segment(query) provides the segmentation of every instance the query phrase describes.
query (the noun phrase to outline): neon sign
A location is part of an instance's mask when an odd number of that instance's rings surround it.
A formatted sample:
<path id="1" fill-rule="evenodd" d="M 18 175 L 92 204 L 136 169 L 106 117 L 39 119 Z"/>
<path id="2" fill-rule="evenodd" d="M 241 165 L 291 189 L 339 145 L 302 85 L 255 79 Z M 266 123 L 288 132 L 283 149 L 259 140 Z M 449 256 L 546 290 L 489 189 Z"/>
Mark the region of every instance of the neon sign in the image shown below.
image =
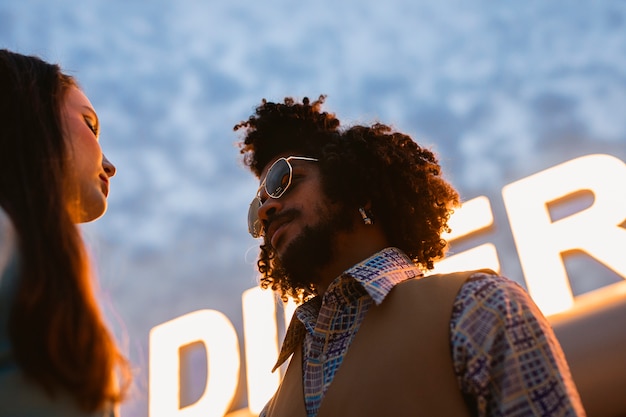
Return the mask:
<path id="1" fill-rule="evenodd" d="M 505 186 L 502 193 L 508 218 L 529 293 L 544 314 L 550 315 L 570 309 L 574 304 L 574 299 L 561 254 L 571 251 L 583 251 L 626 279 L 626 257 L 623 252 L 626 247 L 626 163 L 610 155 L 595 154 L 574 159 Z M 241 365 L 238 339 L 231 322 L 219 311 L 201 309 L 157 326 L 150 331 L 149 388 L 149 417 L 223 417 L 229 409 L 234 398 Z M 244 292 L 242 296 L 248 408 L 228 415 L 233 417 L 256 416 L 278 386 L 281 375 L 269 373 L 278 354 L 278 320 L 289 321 L 295 306 L 289 303 L 279 311 L 277 299 L 271 292 L 254 288 Z M 180 348 L 194 342 L 204 343 L 207 354 L 207 382 L 203 393 L 195 403 L 180 409 Z M 451 219 L 452 233 L 445 237 L 451 242 L 492 226 L 494 219 L 489 198 L 481 196 L 464 203 Z M 497 249 L 492 243 L 485 243 L 446 258 L 438 263 L 434 272 L 488 268 L 500 271 Z M 555 217 L 554 208 L 562 203 L 592 196 L 590 205 L 560 218 Z"/>

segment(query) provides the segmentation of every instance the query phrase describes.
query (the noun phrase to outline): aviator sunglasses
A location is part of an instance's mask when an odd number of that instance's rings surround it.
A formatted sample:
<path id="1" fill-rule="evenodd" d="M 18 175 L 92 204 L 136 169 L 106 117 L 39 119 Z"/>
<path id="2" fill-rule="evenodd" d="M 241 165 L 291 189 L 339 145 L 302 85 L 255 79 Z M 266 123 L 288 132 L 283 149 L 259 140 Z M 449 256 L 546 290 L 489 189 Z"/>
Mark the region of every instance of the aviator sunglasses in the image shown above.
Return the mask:
<path id="1" fill-rule="evenodd" d="M 292 183 L 293 169 L 290 160 L 318 161 L 318 159 L 308 157 L 296 156 L 290 156 L 288 157 L 281 157 L 272 164 L 259 188 L 255 197 L 250 204 L 248 215 L 248 232 L 255 238 L 262 237 L 264 232 L 262 223 L 258 216 L 259 209 L 263 203 L 260 192 L 264 189 L 269 198 L 278 199 L 287 191 Z"/>

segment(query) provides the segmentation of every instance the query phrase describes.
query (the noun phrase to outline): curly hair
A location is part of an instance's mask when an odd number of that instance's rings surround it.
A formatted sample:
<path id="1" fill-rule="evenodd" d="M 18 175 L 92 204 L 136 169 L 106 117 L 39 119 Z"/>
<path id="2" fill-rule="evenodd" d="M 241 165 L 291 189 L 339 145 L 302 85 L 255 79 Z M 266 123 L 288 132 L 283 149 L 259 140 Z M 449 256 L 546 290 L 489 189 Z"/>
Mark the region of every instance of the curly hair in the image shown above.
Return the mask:
<path id="1" fill-rule="evenodd" d="M 287 153 L 318 158 L 322 187 L 330 200 L 355 208 L 370 203 L 371 217 L 381 225 L 390 244 L 403 250 L 417 265 L 426 270 L 433 269 L 435 261 L 443 256 L 447 243 L 441 236 L 442 232 L 449 231 L 448 219 L 459 202 L 459 193 L 442 177 L 441 168 L 434 153 L 420 146 L 408 135 L 393 131 L 388 125 L 376 123 L 369 126 L 357 125 L 343 129 L 335 115 L 321 110 L 325 95 L 312 103 L 305 97 L 300 104 L 288 96 L 282 104 L 264 100 L 249 119 L 236 125 L 234 130 L 245 129 L 245 136 L 240 145 L 240 151 L 244 156 L 244 162 L 258 178 L 268 163 L 278 155 Z M 271 246 L 265 242 L 262 246 L 257 264 L 261 277 L 261 287 L 276 290 L 284 300 L 289 295 L 300 302 L 314 294 L 314 288 L 293 285 Z"/>

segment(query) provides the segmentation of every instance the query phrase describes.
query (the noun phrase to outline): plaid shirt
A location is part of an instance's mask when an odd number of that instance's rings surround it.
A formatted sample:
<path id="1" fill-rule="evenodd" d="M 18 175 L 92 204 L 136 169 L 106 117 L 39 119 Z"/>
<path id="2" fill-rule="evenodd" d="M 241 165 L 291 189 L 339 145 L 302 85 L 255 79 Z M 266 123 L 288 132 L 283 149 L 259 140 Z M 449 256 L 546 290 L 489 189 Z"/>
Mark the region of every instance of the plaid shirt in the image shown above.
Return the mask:
<path id="1" fill-rule="evenodd" d="M 477 273 L 464 284 L 455 300 L 450 327 L 452 360 L 460 389 L 471 405 L 473 415 L 484 416 L 584 416 L 584 411 L 563 354 L 548 323 L 524 290 L 516 283 L 503 277 Z M 346 271 L 332 283 L 322 297 L 315 297 L 297 308 L 288 329 L 275 369 L 287 360 L 300 344 L 303 348 L 303 378 L 305 405 L 309 417 L 317 415 L 320 404 L 368 310 L 374 304 L 379 305 L 393 287 L 403 281 L 421 276 L 421 272 L 402 251 L 395 248 L 387 248 Z M 259 417 L 266 416 L 264 409 Z"/>

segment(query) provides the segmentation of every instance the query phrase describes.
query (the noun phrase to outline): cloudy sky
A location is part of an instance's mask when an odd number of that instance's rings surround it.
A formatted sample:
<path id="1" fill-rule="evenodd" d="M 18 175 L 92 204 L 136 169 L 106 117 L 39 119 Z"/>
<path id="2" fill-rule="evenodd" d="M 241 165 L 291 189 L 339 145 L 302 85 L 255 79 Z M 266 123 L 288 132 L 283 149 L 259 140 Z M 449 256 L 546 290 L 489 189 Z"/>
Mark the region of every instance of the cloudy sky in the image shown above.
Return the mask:
<path id="1" fill-rule="evenodd" d="M 382 121 L 410 135 L 439 154 L 449 179 L 457 186 L 465 201 L 483 194 L 490 199 L 499 228 L 490 239 L 500 246 L 504 273 L 523 283 L 503 209 L 501 191 L 506 184 L 582 155 L 605 152 L 626 161 L 626 3 L 619 1 L 493 1 L 359 0 L 300 2 L 281 0 L 84 1 L 0 0 L 0 46 L 60 63 L 65 71 L 76 76 L 97 110 L 102 124 L 102 148 L 119 171 L 112 183 L 109 211 L 101 220 L 83 227 L 99 274 L 102 302 L 137 371 L 135 393 L 124 409 L 125 415 L 147 417 L 147 383 L 148 333 L 152 327 L 197 309 L 214 309 L 224 313 L 242 334 L 241 292 L 256 285 L 255 262 L 258 243 L 246 234 L 246 211 L 257 184 L 240 163 L 233 126 L 250 115 L 262 99 L 327 95 L 326 109 L 336 113 L 344 125 Z M 602 285 L 587 280 L 579 292 Z M 234 408 L 245 407 L 245 399 L 240 392 Z"/>

